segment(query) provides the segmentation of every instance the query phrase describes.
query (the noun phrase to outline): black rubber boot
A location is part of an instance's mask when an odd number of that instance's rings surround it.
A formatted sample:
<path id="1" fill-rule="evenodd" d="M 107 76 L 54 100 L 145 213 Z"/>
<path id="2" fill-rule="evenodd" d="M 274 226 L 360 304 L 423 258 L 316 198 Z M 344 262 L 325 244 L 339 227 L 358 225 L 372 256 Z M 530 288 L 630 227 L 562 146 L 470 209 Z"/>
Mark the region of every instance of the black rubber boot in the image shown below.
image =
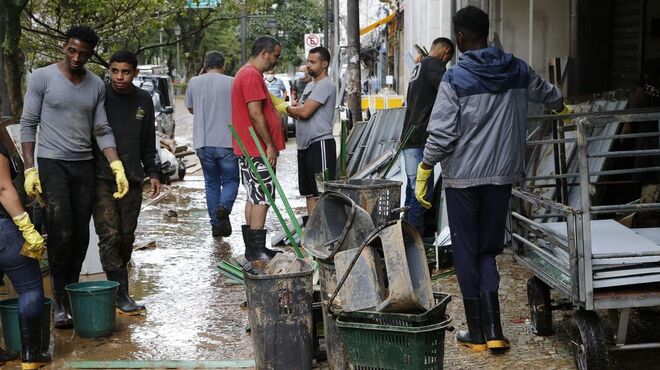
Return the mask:
<path id="1" fill-rule="evenodd" d="M 34 369 L 38 369 L 44 366 L 48 363 L 52 361 L 50 356 L 48 353 L 48 346 L 43 345 L 50 342 L 45 340 L 44 341 L 45 332 L 42 326 L 42 321 L 40 316 L 35 317 L 30 319 L 19 318 L 19 322 L 21 335 L 21 344 L 22 348 L 21 355 L 21 366 L 23 370 Z"/>
<path id="2" fill-rule="evenodd" d="M 55 303 L 54 322 L 55 320 L 54 327 L 58 329 L 69 329 L 73 328 L 73 322 L 69 300 L 68 293 L 59 291 L 54 291 L 53 294 Z"/>
<path id="3" fill-rule="evenodd" d="M 107 279 L 113 281 L 120 283 L 117 292 L 117 310 L 120 314 L 131 315 L 137 315 L 146 313 L 146 309 L 143 305 L 139 305 L 129 296 L 128 279 L 128 273 L 126 268 L 119 268 L 117 270 L 106 272 Z"/>
<path id="4" fill-rule="evenodd" d="M 483 351 L 487 349 L 486 341 L 483 332 L 481 322 L 481 313 L 480 298 L 464 298 L 464 306 L 468 330 L 459 330 L 456 337 L 460 344 L 466 346 L 475 351 Z"/>
<path id="5" fill-rule="evenodd" d="M 0 348 L 0 366 L 4 365 L 7 361 L 10 361 L 15 359 L 18 358 L 18 353 L 11 353 L 7 351 L 2 348 Z"/>
<path id="6" fill-rule="evenodd" d="M 246 244 L 245 256 L 248 261 L 268 260 L 273 258 L 279 252 L 265 247 L 267 230 L 265 229 L 248 229 L 246 232 Z"/>
<path id="7" fill-rule="evenodd" d="M 240 226 L 242 227 L 241 228 L 244 245 L 246 245 L 246 250 L 247 248 L 248 240 L 248 236 L 247 234 L 250 227 L 248 224 L 244 224 Z"/>
<path id="8" fill-rule="evenodd" d="M 220 233 L 220 236 L 226 237 L 230 236 L 232 232 L 231 223 L 229 218 L 230 212 L 223 207 L 220 206 L 216 208 L 215 212 L 218 223 L 218 229 Z"/>
<path id="9" fill-rule="evenodd" d="M 510 346 L 510 342 L 503 334 L 500 315 L 499 301 L 497 292 L 481 293 L 482 326 L 488 349 L 496 351 L 507 350 Z"/>

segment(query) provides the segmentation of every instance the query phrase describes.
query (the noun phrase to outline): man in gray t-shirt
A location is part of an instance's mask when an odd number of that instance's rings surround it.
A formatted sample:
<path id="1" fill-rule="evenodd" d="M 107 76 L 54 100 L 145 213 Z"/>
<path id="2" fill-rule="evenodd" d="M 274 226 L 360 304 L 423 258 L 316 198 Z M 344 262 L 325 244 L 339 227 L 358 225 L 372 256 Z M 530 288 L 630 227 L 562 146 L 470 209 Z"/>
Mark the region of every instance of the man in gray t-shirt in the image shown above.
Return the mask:
<path id="1" fill-rule="evenodd" d="M 298 177 L 300 194 L 306 197 L 308 216 L 313 211 L 318 199 L 319 193 L 316 182 L 334 179 L 336 171 L 336 146 L 333 135 L 333 121 L 335 108 L 336 94 L 335 86 L 328 76 L 328 68 L 330 61 L 330 55 L 326 47 L 318 47 L 310 50 L 307 61 L 308 73 L 314 79 L 306 87 L 300 99 L 304 103 L 297 106 L 290 106 L 286 103 L 280 103 L 275 107 L 278 111 L 296 118 L 296 141 L 298 149 Z"/>
<path id="2" fill-rule="evenodd" d="M 97 145 L 108 161 L 117 185 L 117 192 L 113 194 L 115 199 L 123 198 L 128 191 L 128 183 L 122 163 L 117 154 L 115 140 L 107 119 L 104 105 L 105 97 L 105 86 L 101 79 L 84 68 L 85 63 L 89 60 L 98 41 L 96 33 L 88 27 L 73 27 L 66 32 L 63 52 L 65 57 L 63 61 L 35 70 L 29 81 L 20 123 L 21 127 L 21 141 L 25 167 L 25 189 L 28 196 L 43 197 L 45 202 L 46 226 L 48 237 L 47 247 L 53 294 L 55 299 L 55 328 L 72 328 L 73 322 L 65 286 L 78 281 L 89 242 L 89 226 L 95 199 L 95 174 L 92 145 Z M 37 149 L 38 172 L 34 164 L 35 145 Z M 35 138 L 39 126 L 39 139 Z"/>
<path id="3" fill-rule="evenodd" d="M 238 192 L 239 178 L 238 160 L 233 151 L 231 135 L 228 126 L 231 122 L 232 115 L 231 104 L 232 77 L 224 75 L 224 55 L 216 51 L 211 51 L 206 54 L 204 61 L 204 74 L 192 78 L 187 87 L 185 98 L 185 105 L 193 116 L 193 144 L 200 161 L 204 175 L 207 206 L 211 225 L 212 236 L 230 236 L 232 231 L 229 216 Z"/>

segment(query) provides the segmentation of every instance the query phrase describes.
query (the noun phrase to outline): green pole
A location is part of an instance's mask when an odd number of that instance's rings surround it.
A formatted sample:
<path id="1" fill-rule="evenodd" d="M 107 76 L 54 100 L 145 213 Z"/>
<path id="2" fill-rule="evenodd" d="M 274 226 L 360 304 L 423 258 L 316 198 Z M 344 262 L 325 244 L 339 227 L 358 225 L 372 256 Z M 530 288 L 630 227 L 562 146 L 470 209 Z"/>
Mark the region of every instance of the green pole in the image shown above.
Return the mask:
<path id="1" fill-rule="evenodd" d="M 347 135 L 346 120 L 340 120 L 341 124 L 340 144 L 339 167 L 339 178 L 343 179 L 347 176 L 346 172 L 347 152 Z"/>
<path id="2" fill-rule="evenodd" d="M 272 168 L 264 151 L 253 127 L 249 127 L 249 131 L 256 145 L 268 171 L 270 175 L 273 180 L 274 185 L 280 196 L 287 212 L 296 231 L 299 237 L 302 238 L 302 231 L 293 212 L 293 211 L 289 204 L 285 194 L 281 186 L 275 173 Z"/>
<path id="3" fill-rule="evenodd" d="M 285 232 L 290 240 L 296 254 L 300 258 L 304 258 L 296 242 L 286 224 L 286 222 L 276 205 L 274 200 L 267 188 L 256 167 L 251 159 L 240 138 L 232 125 L 228 125 L 233 137 L 235 138 L 248 164 L 258 181 L 261 188 L 283 227 Z"/>

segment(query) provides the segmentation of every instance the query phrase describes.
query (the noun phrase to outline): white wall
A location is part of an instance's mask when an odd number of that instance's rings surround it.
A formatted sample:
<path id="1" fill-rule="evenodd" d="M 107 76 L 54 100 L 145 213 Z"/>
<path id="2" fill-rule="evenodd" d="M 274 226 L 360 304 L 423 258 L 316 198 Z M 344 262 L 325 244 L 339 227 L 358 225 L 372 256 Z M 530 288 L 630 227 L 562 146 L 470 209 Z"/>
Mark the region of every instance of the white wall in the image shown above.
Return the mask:
<path id="1" fill-rule="evenodd" d="M 491 2 L 491 12 L 494 13 L 494 7 L 499 7 L 499 14 L 501 18 L 501 25 L 491 16 L 491 24 L 495 24 L 494 32 L 499 28 L 499 37 L 502 43 L 503 49 L 526 61 L 544 78 L 548 78 L 548 62 L 550 58 L 559 57 L 568 57 L 570 49 L 570 0 L 497 0 Z M 530 27 L 532 31 L 532 41 L 530 45 Z M 530 10 L 533 12 L 530 20 Z"/>
<path id="2" fill-rule="evenodd" d="M 453 39 L 452 32 L 451 15 L 451 2 L 454 0 L 406 0 L 404 4 L 404 27 L 403 34 L 401 38 L 401 63 L 399 80 L 400 91 L 398 92 L 405 96 L 407 89 L 407 85 L 410 75 L 410 70 L 406 66 L 403 59 L 407 53 L 415 54 L 414 43 L 429 49 L 433 40 L 438 37 L 446 37 Z"/>

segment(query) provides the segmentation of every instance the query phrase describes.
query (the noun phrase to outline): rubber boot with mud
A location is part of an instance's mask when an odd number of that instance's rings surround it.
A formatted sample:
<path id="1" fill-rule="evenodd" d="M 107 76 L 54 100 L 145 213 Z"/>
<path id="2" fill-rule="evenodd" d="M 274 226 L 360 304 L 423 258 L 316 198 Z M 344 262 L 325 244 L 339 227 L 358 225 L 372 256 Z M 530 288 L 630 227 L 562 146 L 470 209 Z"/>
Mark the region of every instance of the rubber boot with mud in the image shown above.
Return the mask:
<path id="1" fill-rule="evenodd" d="M 69 329 L 73 328 L 73 322 L 69 300 L 68 294 L 66 292 L 58 291 L 54 291 L 53 293 L 55 304 L 54 321 L 54 327 L 58 329 Z"/>
<path id="2" fill-rule="evenodd" d="M 251 227 L 247 224 L 244 224 L 240 226 L 242 227 L 241 228 L 244 245 L 247 247 L 248 241 L 247 243 L 248 237 L 247 233 L 250 228 Z"/>
<path id="3" fill-rule="evenodd" d="M 2 366 L 8 361 L 14 360 L 14 359 L 18 358 L 18 353 L 11 353 L 7 351 L 0 347 L 0 366 Z"/>
<path id="4" fill-rule="evenodd" d="M 248 261 L 268 260 L 273 258 L 276 254 L 281 252 L 270 249 L 265 246 L 267 230 L 265 229 L 247 229 L 246 236 L 246 244 L 245 256 Z"/>
<path id="5" fill-rule="evenodd" d="M 146 308 L 142 305 L 137 304 L 129 295 L 128 280 L 128 273 L 126 268 L 120 268 L 113 271 L 106 272 L 106 275 L 109 280 L 119 283 L 119 286 L 117 292 L 117 303 L 116 305 L 118 313 L 131 316 L 138 315 L 146 313 Z"/>
<path id="6" fill-rule="evenodd" d="M 31 370 L 41 368 L 53 360 L 48 353 L 48 347 L 43 345 L 48 342 L 43 339 L 45 334 L 42 325 L 41 316 L 37 316 L 30 319 L 20 318 L 19 321 L 21 336 L 21 368 L 24 370 Z"/>
<path id="7" fill-rule="evenodd" d="M 482 326 L 487 345 L 487 348 L 493 351 L 502 351 L 510 348 L 510 342 L 503 334 L 500 315 L 499 301 L 497 292 L 490 292 L 486 293 L 481 293 L 481 298 Z"/>
<path id="8" fill-rule="evenodd" d="M 459 330 L 456 336 L 457 341 L 461 344 L 475 351 L 483 351 L 487 349 L 486 341 L 483 332 L 481 320 L 481 313 L 480 298 L 463 298 L 467 324 L 468 328 L 467 330 Z"/>

